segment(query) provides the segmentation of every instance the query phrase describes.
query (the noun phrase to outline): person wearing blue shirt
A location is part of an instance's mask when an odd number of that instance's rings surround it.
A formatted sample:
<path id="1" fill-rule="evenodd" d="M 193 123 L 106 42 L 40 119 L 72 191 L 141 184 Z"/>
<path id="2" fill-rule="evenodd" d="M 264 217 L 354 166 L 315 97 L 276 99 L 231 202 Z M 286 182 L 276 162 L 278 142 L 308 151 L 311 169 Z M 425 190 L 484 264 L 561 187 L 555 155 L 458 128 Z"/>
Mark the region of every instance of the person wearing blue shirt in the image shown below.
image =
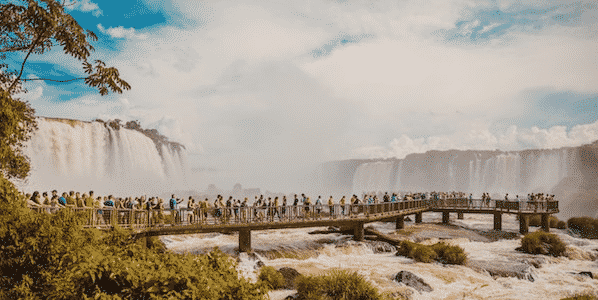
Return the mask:
<path id="1" fill-rule="evenodd" d="M 180 221 L 180 216 L 178 212 L 177 213 L 178 205 L 179 203 L 183 201 L 179 201 L 175 198 L 175 194 L 172 194 L 169 202 L 171 211 L 172 210 L 171 214 L 172 213 L 176 224 L 177 223 Z"/>
<path id="2" fill-rule="evenodd" d="M 66 206 L 67 202 L 66 199 L 67 193 L 63 193 L 61 197 L 58 198 L 58 203 L 63 206 Z"/>

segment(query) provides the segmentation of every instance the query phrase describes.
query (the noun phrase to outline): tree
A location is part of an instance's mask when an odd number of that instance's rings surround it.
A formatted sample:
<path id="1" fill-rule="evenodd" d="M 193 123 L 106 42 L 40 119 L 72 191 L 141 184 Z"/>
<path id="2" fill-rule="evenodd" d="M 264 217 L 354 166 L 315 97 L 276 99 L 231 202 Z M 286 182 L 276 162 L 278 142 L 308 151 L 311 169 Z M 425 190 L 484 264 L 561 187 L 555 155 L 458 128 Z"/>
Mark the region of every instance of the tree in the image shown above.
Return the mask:
<path id="1" fill-rule="evenodd" d="M 24 142 L 29 139 L 32 131 L 36 129 L 34 110 L 29 104 L 12 97 L 17 94 L 26 91 L 23 86 L 24 81 L 40 80 L 62 82 L 81 80 L 86 84 L 97 89 L 101 95 L 107 95 L 110 91 L 118 93 L 130 89 L 130 85 L 120 77 L 118 70 L 113 67 L 106 67 L 105 63 L 99 60 L 89 61 L 91 52 L 95 50 L 88 40 L 97 41 L 97 37 L 92 31 L 83 29 L 72 16 L 65 11 L 65 7 L 70 4 L 53 0 L 19 0 L 0 4 L 0 163 L 0 173 L 6 177 L 24 179 L 29 171 L 29 161 L 20 150 Z M 27 60 L 33 55 L 42 55 L 51 50 L 54 46 L 61 46 L 65 54 L 70 55 L 82 62 L 84 72 L 89 76 L 61 80 L 48 78 L 22 79 Z M 6 61 L 9 54 L 15 54 L 21 52 L 25 54 L 19 66 L 10 66 Z"/>

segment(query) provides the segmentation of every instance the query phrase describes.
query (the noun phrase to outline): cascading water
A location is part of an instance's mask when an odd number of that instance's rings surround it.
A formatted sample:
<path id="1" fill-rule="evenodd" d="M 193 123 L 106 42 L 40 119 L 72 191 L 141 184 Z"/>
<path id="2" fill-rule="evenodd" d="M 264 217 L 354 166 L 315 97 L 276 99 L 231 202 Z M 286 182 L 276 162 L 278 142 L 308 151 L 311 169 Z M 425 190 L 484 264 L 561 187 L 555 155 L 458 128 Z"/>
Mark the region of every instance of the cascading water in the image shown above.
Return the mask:
<path id="1" fill-rule="evenodd" d="M 398 192 L 404 185 L 409 184 L 432 190 L 463 191 L 479 196 L 484 192 L 503 195 L 507 193 L 513 198 L 517 193 L 521 197 L 527 193 L 538 192 L 548 193 L 564 178 L 568 176 L 569 154 L 567 149 L 561 150 L 530 150 L 515 152 L 497 152 L 483 151 L 471 153 L 457 152 L 447 155 L 432 154 L 415 155 L 408 158 L 412 170 L 408 173 L 403 163 L 408 160 L 381 161 L 369 162 L 359 165 L 353 178 L 353 193 L 376 191 L 385 191 L 388 187 Z M 392 168 L 392 164 L 396 164 L 396 168 Z"/>
<path id="2" fill-rule="evenodd" d="M 144 194 L 153 194 L 186 189 L 187 185 L 186 180 L 185 151 L 179 147 L 169 147 L 169 144 L 159 144 L 160 152 L 154 141 L 139 131 L 122 128 L 115 129 L 100 122 L 87 122 L 38 118 L 38 128 L 26 146 L 25 152 L 31 160 L 31 175 L 26 181 L 17 183 L 24 191 L 49 191 L 55 189 L 59 191 L 67 191 L 71 190 L 83 192 L 93 190 L 98 194 L 112 194 L 126 196 Z"/>
<path id="3" fill-rule="evenodd" d="M 362 164 L 358 167 L 354 176 L 353 187 L 353 193 L 359 195 L 364 192 L 385 191 L 389 190 L 396 174 L 393 171 L 393 161 L 377 161 L 379 162 L 366 163 Z"/>

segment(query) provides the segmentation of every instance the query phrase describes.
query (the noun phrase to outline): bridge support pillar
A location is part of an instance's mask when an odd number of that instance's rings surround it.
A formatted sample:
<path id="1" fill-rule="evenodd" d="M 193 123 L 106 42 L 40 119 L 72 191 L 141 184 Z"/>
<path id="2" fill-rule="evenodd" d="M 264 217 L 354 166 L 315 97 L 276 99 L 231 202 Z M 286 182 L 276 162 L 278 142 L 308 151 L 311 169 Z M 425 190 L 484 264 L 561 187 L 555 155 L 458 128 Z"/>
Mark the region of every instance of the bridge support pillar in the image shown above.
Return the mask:
<path id="1" fill-rule="evenodd" d="M 355 224 L 354 231 L 354 240 L 357 241 L 363 241 L 364 239 L 364 223 L 362 222 L 358 222 Z"/>
<path id="2" fill-rule="evenodd" d="M 500 212 L 495 212 L 494 215 L 494 230 L 498 230 L 498 231 L 502 230 L 502 213 Z"/>
<path id="3" fill-rule="evenodd" d="M 248 229 L 241 229 L 239 232 L 239 252 L 251 252 L 251 231 Z"/>
<path id="4" fill-rule="evenodd" d="M 396 220 L 396 228 L 397 230 L 405 228 L 404 227 L 404 216 L 400 215 L 402 216 L 399 216 Z"/>
<path id="5" fill-rule="evenodd" d="M 548 232 L 549 232 L 549 214 L 541 214 L 541 227 L 543 231 Z"/>
<path id="6" fill-rule="evenodd" d="M 449 212 L 442 212 L 442 223 L 445 224 L 449 224 L 450 214 Z"/>
<path id="7" fill-rule="evenodd" d="M 422 214 L 424 213 L 420 212 L 418 213 L 416 213 L 415 216 L 415 223 L 422 223 Z"/>
<path id="8" fill-rule="evenodd" d="M 462 212 L 458 212 L 458 214 L 457 218 L 461 220 L 464 219 L 464 213 Z"/>
<path id="9" fill-rule="evenodd" d="M 520 228 L 519 232 L 524 235 L 528 233 L 529 231 L 529 220 L 527 215 L 521 214 L 519 216 Z"/>

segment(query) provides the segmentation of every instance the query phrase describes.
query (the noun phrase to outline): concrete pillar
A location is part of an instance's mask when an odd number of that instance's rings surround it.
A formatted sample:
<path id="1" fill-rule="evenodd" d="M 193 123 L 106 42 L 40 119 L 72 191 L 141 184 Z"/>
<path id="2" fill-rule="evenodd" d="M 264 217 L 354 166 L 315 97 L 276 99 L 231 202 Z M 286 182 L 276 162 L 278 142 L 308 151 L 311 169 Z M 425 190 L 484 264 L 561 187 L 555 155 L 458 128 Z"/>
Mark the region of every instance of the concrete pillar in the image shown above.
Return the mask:
<path id="1" fill-rule="evenodd" d="M 405 228 L 404 227 L 404 216 L 400 215 L 402 216 L 399 216 L 396 220 L 396 228 L 397 230 Z"/>
<path id="2" fill-rule="evenodd" d="M 364 239 L 364 223 L 362 222 L 356 222 L 355 226 L 354 227 L 354 240 L 357 241 L 363 241 Z"/>
<path id="3" fill-rule="evenodd" d="M 448 212 L 442 212 L 442 223 L 445 224 L 449 224 L 450 213 Z"/>
<path id="4" fill-rule="evenodd" d="M 549 232 L 549 214 L 541 214 L 541 222 L 542 230 L 546 232 Z"/>
<path id="5" fill-rule="evenodd" d="M 424 213 L 420 212 L 418 213 L 416 213 L 415 216 L 415 223 L 422 223 L 422 214 Z"/>
<path id="6" fill-rule="evenodd" d="M 248 229 L 241 229 L 239 232 L 239 251 L 242 252 L 251 252 L 251 231 Z"/>
<path id="7" fill-rule="evenodd" d="M 518 231 L 522 234 L 527 234 L 529 231 L 529 219 L 527 215 L 521 214 L 519 216 L 520 227 L 520 231 Z"/>
<path id="8" fill-rule="evenodd" d="M 461 220 L 464 219 L 464 213 L 462 212 L 458 212 L 458 217 L 457 218 Z"/>
<path id="9" fill-rule="evenodd" d="M 498 212 L 495 212 L 494 215 L 494 230 L 498 230 L 498 231 L 502 230 L 502 213 Z"/>

